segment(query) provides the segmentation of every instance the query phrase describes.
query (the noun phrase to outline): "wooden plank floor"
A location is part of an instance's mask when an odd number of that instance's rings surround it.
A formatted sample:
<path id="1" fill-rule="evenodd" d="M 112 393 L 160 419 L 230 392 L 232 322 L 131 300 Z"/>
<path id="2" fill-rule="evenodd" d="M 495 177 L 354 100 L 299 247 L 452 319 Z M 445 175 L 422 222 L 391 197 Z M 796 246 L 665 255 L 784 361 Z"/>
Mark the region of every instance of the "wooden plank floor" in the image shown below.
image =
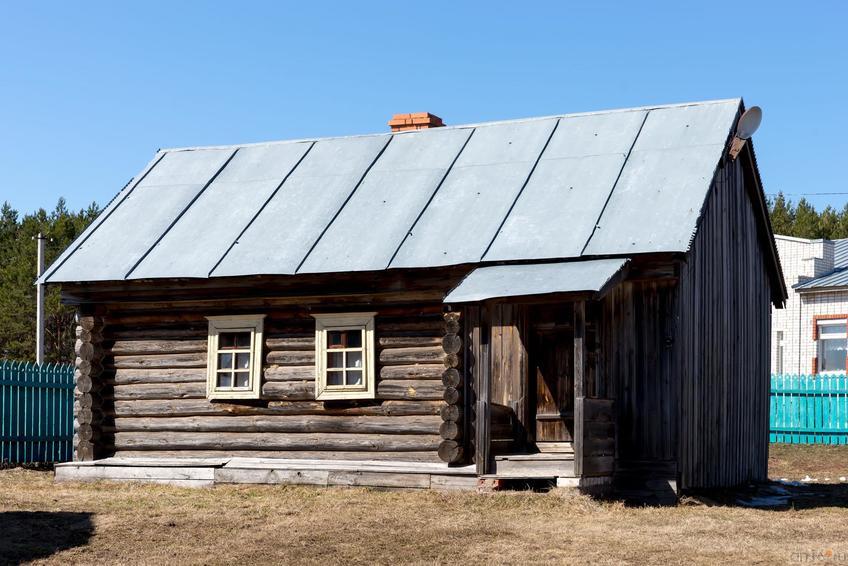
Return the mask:
<path id="1" fill-rule="evenodd" d="M 107 458 L 102 460 L 57 464 L 55 474 L 55 481 L 135 481 L 151 483 L 166 483 L 186 487 L 206 487 L 218 484 L 297 484 L 331 486 L 360 486 L 452 490 L 465 490 L 477 488 L 476 470 L 474 466 L 450 467 L 445 464 L 418 462 L 366 460 L 361 461 L 254 458 Z"/>

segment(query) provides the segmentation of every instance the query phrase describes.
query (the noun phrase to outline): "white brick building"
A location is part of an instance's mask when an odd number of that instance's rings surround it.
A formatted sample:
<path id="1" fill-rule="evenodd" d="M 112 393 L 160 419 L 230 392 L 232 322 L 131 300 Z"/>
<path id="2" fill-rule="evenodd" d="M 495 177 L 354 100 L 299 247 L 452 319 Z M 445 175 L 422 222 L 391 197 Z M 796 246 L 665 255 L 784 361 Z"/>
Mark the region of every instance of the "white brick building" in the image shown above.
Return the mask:
<path id="1" fill-rule="evenodd" d="M 784 309 L 773 309 L 772 326 L 772 372 L 791 374 L 828 373 L 845 373 L 848 350 L 846 322 L 848 324 L 848 239 L 836 240 L 813 240 L 777 235 L 775 237 L 789 297 Z"/>

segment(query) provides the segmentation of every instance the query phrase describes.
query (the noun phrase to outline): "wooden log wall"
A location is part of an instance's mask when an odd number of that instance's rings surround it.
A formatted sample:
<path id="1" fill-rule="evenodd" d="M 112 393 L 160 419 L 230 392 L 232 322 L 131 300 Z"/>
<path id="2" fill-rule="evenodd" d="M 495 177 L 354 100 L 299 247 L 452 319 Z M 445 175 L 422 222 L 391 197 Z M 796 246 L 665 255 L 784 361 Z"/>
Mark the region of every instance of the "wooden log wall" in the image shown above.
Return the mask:
<path id="1" fill-rule="evenodd" d="M 375 325 L 376 400 L 316 402 L 315 396 L 314 308 L 324 312 L 349 312 L 357 310 L 345 304 L 293 305 L 265 300 L 264 308 L 231 306 L 211 300 L 181 308 L 179 304 L 147 302 L 110 305 L 103 314 L 109 325 L 103 339 L 105 371 L 102 377 L 105 419 L 98 446 L 105 455 L 246 455 L 314 458 L 318 457 L 439 461 L 437 451 L 448 429 L 440 430 L 445 421 L 441 409 L 457 389 L 443 384 L 445 369 L 445 348 L 455 348 L 446 342 L 440 302 L 377 306 Z M 261 399 L 219 402 L 206 400 L 207 314 L 221 314 L 224 307 L 228 315 L 265 313 Z"/>
<path id="2" fill-rule="evenodd" d="M 445 404 L 440 411 L 442 422 L 439 431 L 442 438 L 438 451 L 439 456 L 443 461 L 453 464 L 462 462 L 464 458 L 464 437 L 465 433 L 463 424 L 464 410 L 464 382 L 461 366 L 463 347 L 461 335 L 461 325 L 460 312 L 446 312 L 444 316 L 444 335 L 442 339 L 442 343 L 444 370 L 442 374 L 442 383 L 444 387 L 443 399 Z"/>
<path id="3" fill-rule="evenodd" d="M 102 393 L 103 380 L 102 379 L 104 351 L 102 347 L 103 339 L 103 320 L 99 317 L 87 315 L 79 317 L 76 333 L 75 351 L 76 355 L 74 379 L 75 383 L 73 453 L 75 461 L 90 461 L 100 456 L 103 452 L 100 448 L 100 440 L 102 436 L 101 426 L 103 422 Z"/>
<path id="4" fill-rule="evenodd" d="M 771 293 L 762 239 L 759 235 L 750 194 L 753 179 L 743 169 L 744 159 L 726 162 L 718 169 L 700 226 L 680 278 L 676 366 L 681 384 L 680 472 L 682 488 L 703 488 L 737 485 L 745 482 L 765 480 L 767 474 L 769 373 Z"/>

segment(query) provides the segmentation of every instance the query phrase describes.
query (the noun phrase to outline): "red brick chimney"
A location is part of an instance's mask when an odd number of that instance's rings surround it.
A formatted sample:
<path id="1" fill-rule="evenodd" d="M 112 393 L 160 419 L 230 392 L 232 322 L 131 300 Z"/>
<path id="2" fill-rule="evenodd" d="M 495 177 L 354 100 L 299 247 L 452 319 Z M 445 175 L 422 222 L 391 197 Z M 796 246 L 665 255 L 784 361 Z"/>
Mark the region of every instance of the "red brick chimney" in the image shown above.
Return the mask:
<path id="1" fill-rule="evenodd" d="M 388 123 L 391 128 L 392 132 L 398 132 L 410 130 L 417 130 L 445 126 L 441 118 L 427 112 L 395 114 Z"/>

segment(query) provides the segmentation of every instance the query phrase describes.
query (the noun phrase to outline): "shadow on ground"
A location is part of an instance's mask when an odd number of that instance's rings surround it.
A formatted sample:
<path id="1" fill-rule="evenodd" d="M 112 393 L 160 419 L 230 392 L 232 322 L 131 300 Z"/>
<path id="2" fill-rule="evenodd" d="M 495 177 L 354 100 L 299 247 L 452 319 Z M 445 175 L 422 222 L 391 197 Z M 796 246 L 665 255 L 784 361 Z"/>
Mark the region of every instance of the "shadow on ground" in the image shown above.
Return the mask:
<path id="1" fill-rule="evenodd" d="M 0 564 L 16 564 L 45 558 L 63 550 L 87 544 L 94 531 L 91 513 L 76 512 L 13 511 L 15 512 L 0 512 Z"/>
<path id="2" fill-rule="evenodd" d="M 766 483 L 728 490 L 719 490 L 695 493 L 684 497 L 682 503 L 746 507 L 771 510 L 808 509 L 827 507 L 848 508 L 848 484 L 828 484 L 797 482 L 771 481 Z"/>

